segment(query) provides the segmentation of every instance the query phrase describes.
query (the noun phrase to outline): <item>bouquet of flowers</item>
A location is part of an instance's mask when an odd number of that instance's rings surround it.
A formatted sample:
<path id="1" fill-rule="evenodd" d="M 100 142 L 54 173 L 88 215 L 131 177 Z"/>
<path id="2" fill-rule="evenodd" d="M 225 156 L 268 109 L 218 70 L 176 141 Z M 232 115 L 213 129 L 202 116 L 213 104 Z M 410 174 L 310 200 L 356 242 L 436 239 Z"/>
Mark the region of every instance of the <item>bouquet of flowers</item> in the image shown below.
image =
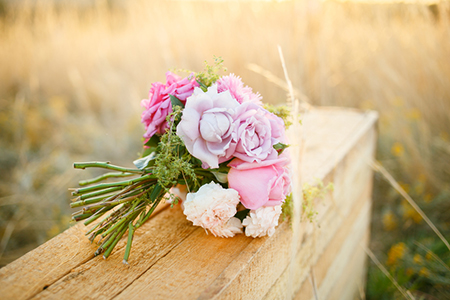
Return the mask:
<path id="1" fill-rule="evenodd" d="M 114 171 L 93 179 L 79 182 L 82 187 L 73 190 L 72 195 L 77 196 L 70 206 L 83 208 L 72 215 L 75 221 L 85 220 L 85 225 L 98 221 L 86 234 L 92 242 L 99 236 L 99 247 L 94 255 L 102 254 L 106 259 L 123 235 L 128 231 L 128 239 L 123 262 L 128 261 L 134 233 L 151 215 L 161 201 L 169 202 L 172 206 L 180 203 L 186 218 L 196 226 L 201 226 L 216 237 L 230 237 L 242 233 L 255 238 L 273 234 L 283 209 L 289 211 L 290 180 L 289 161 L 285 131 L 289 110 L 285 107 L 263 106 L 260 95 L 247 86 L 236 75 L 218 76 L 218 72 L 222 67 L 222 60 L 217 59 L 213 66 L 207 65 L 203 72 L 193 73 L 183 78 L 171 72 L 166 72 L 166 83 L 153 82 L 148 98 L 141 102 L 144 109 L 140 120 L 145 124 L 144 145 L 142 157 L 134 162 L 135 168 L 125 168 L 105 162 L 74 163 L 74 168 L 98 167 Z M 121 177 L 127 179 L 113 182 L 97 183 L 103 180 Z"/>

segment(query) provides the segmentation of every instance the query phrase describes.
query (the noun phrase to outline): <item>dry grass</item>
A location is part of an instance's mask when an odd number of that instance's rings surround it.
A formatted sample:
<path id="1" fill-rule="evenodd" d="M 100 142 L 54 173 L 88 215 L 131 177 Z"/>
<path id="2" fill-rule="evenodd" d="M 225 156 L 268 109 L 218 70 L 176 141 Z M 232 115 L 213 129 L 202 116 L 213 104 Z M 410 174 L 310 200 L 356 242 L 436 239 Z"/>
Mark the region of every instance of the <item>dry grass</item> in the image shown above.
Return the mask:
<path id="1" fill-rule="evenodd" d="M 68 186 L 73 186 L 81 174 L 70 169 L 72 161 L 105 159 L 121 164 L 130 164 L 140 149 L 140 138 L 144 130 L 139 122 L 141 110 L 139 103 L 146 95 L 152 82 L 164 80 L 164 72 L 169 68 L 202 69 L 204 60 L 210 60 L 215 55 L 222 56 L 229 70 L 241 76 L 245 82 L 263 95 L 265 101 L 274 103 L 287 101 L 286 92 L 245 66 L 253 64 L 269 70 L 279 78 L 284 78 L 276 46 L 281 45 L 292 85 L 316 105 L 337 105 L 379 110 L 381 117 L 378 159 L 403 182 L 422 186 L 419 197 L 432 197 L 449 188 L 450 176 L 450 10 L 448 1 L 432 6 L 413 4 L 374 4 L 307 1 L 265 2 L 218 2 L 152 1 L 136 0 L 132 1 L 87 1 L 75 6 L 69 2 L 6 5 L 0 21 L 0 214 L 0 265 L 5 264 L 64 228 L 68 221 L 63 217 L 68 211 Z"/>

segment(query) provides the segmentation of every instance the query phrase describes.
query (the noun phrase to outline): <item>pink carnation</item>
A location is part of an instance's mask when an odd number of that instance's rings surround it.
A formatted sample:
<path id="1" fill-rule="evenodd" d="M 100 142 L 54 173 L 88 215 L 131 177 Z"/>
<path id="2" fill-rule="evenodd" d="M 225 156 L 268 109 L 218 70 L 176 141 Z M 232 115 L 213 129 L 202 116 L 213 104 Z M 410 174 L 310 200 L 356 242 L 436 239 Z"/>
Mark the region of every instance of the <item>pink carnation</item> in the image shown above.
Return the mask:
<path id="1" fill-rule="evenodd" d="M 145 138 L 151 138 L 155 133 L 164 134 L 168 126 L 166 119 L 168 115 L 172 112 L 172 107 L 170 97 L 170 95 L 173 95 L 184 103 L 189 96 L 193 93 L 194 89 L 198 84 L 192 74 L 188 77 L 182 78 L 170 72 L 166 72 L 166 77 L 167 83 L 165 84 L 158 82 L 153 83 L 149 93 L 149 98 L 141 101 L 141 105 L 145 109 L 141 116 L 141 122 L 145 124 L 146 133 L 144 135 Z"/>
<path id="2" fill-rule="evenodd" d="M 244 85 L 240 77 L 233 74 L 229 74 L 231 75 L 221 77 L 216 83 L 218 87 L 218 92 L 222 92 L 227 90 L 231 92 L 232 97 L 240 103 L 249 102 L 253 102 L 257 104 L 261 104 L 262 98 L 259 93 L 256 94 L 252 92 L 252 88 Z"/>
<path id="3" fill-rule="evenodd" d="M 243 232 L 243 226 L 241 222 L 238 218 L 234 217 L 231 217 L 225 225 L 217 226 L 209 229 L 211 233 L 215 236 L 229 238 L 227 237 L 232 237 L 236 234 L 244 233 Z"/>
<path id="4" fill-rule="evenodd" d="M 243 221 L 243 225 L 246 226 L 245 231 L 246 236 L 258 237 L 262 237 L 267 235 L 272 236 L 275 232 L 275 228 L 278 224 L 278 219 L 281 214 L 282 210 L 281 205 L 276 206 L 271 206 L 261 207 L 256 210 L 251 210 L 249 215 Z"/>

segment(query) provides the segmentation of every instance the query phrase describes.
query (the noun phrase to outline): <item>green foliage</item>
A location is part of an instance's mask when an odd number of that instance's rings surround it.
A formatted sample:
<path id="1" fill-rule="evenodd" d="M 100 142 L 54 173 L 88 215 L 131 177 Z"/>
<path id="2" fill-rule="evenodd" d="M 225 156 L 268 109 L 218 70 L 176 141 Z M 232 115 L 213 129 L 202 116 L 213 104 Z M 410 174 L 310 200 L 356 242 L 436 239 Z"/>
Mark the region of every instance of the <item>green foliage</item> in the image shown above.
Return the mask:
<path id="1" fill-rule="evenodd" d="M 288 218 L 289 219 L 291 219 L 292 216 L 294 211 L 293 204 L 292 193 L 286 197 L 286 198 L 283 204 L 282 205 L 282 211 L 281 220 L 283 221 Z"/>
<path id="2" fill-rule="evenodd" d="M 226 69 L 223 65 L 224 60 L 220 57 L 218 57 L 214 56 L 214 63 L 210 66 L 206 60 L 205 63 L 205 69 L 201 72 L 196 73 L 195 76 L 197 81 L 200 85 L 203 90 L 206 91 L 208 86 L 210 86 L 220 78 L 220 76 L 218 73 L 222 70 L 226 73 Z"/>
<path id="3" fill-rule="evenodd" d="M 199 186 L 195 172 L 193 162 L 196 162 L 186 149 L 182 140 L 176 133 L 176 125 L 180 120 L 182 112 L 182 107 L 173 105 L 173 113 L 168 115 L 167 120 L 170 127 L 162 137 L 157 149 L 155 161 L 155 166 L 153 171 L 161 186 L 168 192 L 171 187 L 179 183 L 185 184 L 189 187 L 195 187 Z"/>
<path id="4" fill-rule="evenodd" d="M 278 105 L 264 104 L 264 108 L 270 112 L 274 114 L 283 119 L 286 128 L 287 130 L 291 124 L 292 126 L 292 122 L 290 121 L 291 111 L 290 107 L 286 105 Z"/>
<path id="5" fill-rule="evenodd" d="M 325 187 L 322 181 L 319 180 L 315 185 L 311 185 L 308 183 L 303 184 L 303 201 L 302 205 L 303 211 L 303 216 L 307 218 L 310 222 L 314 222 L 318 211 L 315 210 L 314 203 L 315 199 L 319 198 L 323 198 L 327 192 L 332 191 L 334 188 L 333 183 L 330 183 Z"/>

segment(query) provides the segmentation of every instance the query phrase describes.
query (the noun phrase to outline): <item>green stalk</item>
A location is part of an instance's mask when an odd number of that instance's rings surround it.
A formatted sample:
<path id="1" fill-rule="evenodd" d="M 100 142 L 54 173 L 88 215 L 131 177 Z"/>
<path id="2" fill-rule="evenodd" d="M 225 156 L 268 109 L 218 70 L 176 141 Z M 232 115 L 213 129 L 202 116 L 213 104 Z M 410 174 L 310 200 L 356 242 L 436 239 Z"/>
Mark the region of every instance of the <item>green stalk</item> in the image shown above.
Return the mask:
<path id="1" fill-rule="evenodd" d="M 125 177 L 132 176 L 136 175 L 136 173 L 114 172 L 110 172 L 94 178 L 87 180 L 83 180 L 79 182 L 79 185 L 82 186 L 92 184 L 106 179 L 111 178 Z"/>
<path id="2" fill-rule="evenodd" d="M 126 172 L 133 173 L 142 174 L 143 172 L 142 170 L 136 169 L 131 169 L 125 168 L 118 166 L 112 165 L 108 162 L 83 162 L 79 163 L 75 163 L 73 164 L 74 168 L 79 169 L 83 169 L 92 167 L 96 167 L 101 168 L 114 170 L 122 172 Z"/>
<path id="3" fill-rule="evenodd" d="M 108 211 L 114 207 L 115 206 L 110 206 L 108 207 L 104 207 L 98 211 L 87 220 L 84 223 L 85 226 L 89 225 L 91 223 L 96 220 L 103 215 Z"/>
<path id="4" fill-rule="evenodd" d="M 133 213 L 133 209 L 136 207 L 137 203 L 137 201 L 130 210 L 118 221 L 109 228 L 106 232 L 102 234 L 103 237 L 110 233 L 120 226 L 121 226 L 121 224 L 125 222 L 128 218 L 131 213 Z M 144 208 L 146 207 L 141 207 L 140 210 Z"/>
<path id="5" fill-rule="evenodd" d="M 98 204 L 94 204 L 90 206 L 85 206 L 87 207 L 83 208 L 83 211 L 86 212 L 100 208 L 111 205 L 115 206 L 123 203 L 130 202 L 143 195 L 148 191 L 144 191 L 136 195 L 125 198 L 122 198 L 119 200 L 109 202 L 105 202 L 107 201 Z"/>
<path id="6" fill-rule="evenodd" d="M 73 208 L 95 203 L 102 201 L 102 200 L 112 196 L 113 195 L 106 195 L 98 197 L 93 197 L 96 196 L 101 195 L 113 192 L 119 190 L 124 189 L 121 187 L 112 187 L 114 188 L 110 188 L 91 193 L 82 195 L 75 199 L 78 201 L 73 202 L 69 205 Z"/>
<path id="7" fill-rule="evenodd" d="M 132 242 L 134 236 L 134 232 L 136 228 L 133 226 L 132 222 L 129 222 L 128 227 L 128 238 L 123 261 L 124 264 L 128 264 L 128 261 L 131 250 Z"/>
<path id="8" fill-rule="evenodd" d="M 116 238 L 122 231 L 123 229 L 125 232 L 125 224 L 122 224 L 121 226 L 117 228 L 118 229 L 114 231 L 111 236 L 109 236 L 107 240 L 102 244 L 100 248 L 104 249 L 101 252 L 105 249 L 109 250 L 109 252 L 107 256 L 105 257 L 109 256 L 110 253 L 114 247 L 116 243 L 114 243 L 114 242 Z M 111 249 L 110 245 L 111 246 L 114 245 Z"/>
<path id="9" fill-rule="evenodd" d="M 116 186 L 118 187 L 113 187 L 104 189 L 90 193 L 84 194 L 78 197 L 81 201 L 82 200 L 88 199 L 93 197 L 102 195 L 110 193 L 123 189 L 123 187 L 121 186 Z"/>
<path id="10" fill-rule="evenodd" d="M 145 223 L 154 211 L 155 209 L 162 199 L 162 197 L 155 202 L 147 213 L 142 219 L 143 220 L 139 220 L 135 226 L 137 228 L 138 228 Z"/>
<path id="11" fill-rule="evenodd" d="M 115 237 L 113 242 L 108 248 L 105 252 L 103 256 L 104 259 L 108 258 L 110 254 L 115 247 L 126 231 L 126 229 L 124 225 L 120 230 L 120 232 L 117 237 Z"/>
<path id="12" fill-rule="evenodd" d="M 83 220 L 93 215 L 91 214 L 93 213 L 83 213 L 85 214 L 80 214 L 73 216 L 72 217 L 73 220 L 78 221 Z"/>
<path id="13" fill-rule="evenodd" d="M 78 196 L 92 191 L 99 190 L 112 187 L 125 186 L 129 186 L 142 181 L 154 179 L 152 174 L 148 174 L 131 180 L 122 181 L 110 183 L 104 183 L 84 188 L 75 189 L 72 193 L 73 196 Z"/>

